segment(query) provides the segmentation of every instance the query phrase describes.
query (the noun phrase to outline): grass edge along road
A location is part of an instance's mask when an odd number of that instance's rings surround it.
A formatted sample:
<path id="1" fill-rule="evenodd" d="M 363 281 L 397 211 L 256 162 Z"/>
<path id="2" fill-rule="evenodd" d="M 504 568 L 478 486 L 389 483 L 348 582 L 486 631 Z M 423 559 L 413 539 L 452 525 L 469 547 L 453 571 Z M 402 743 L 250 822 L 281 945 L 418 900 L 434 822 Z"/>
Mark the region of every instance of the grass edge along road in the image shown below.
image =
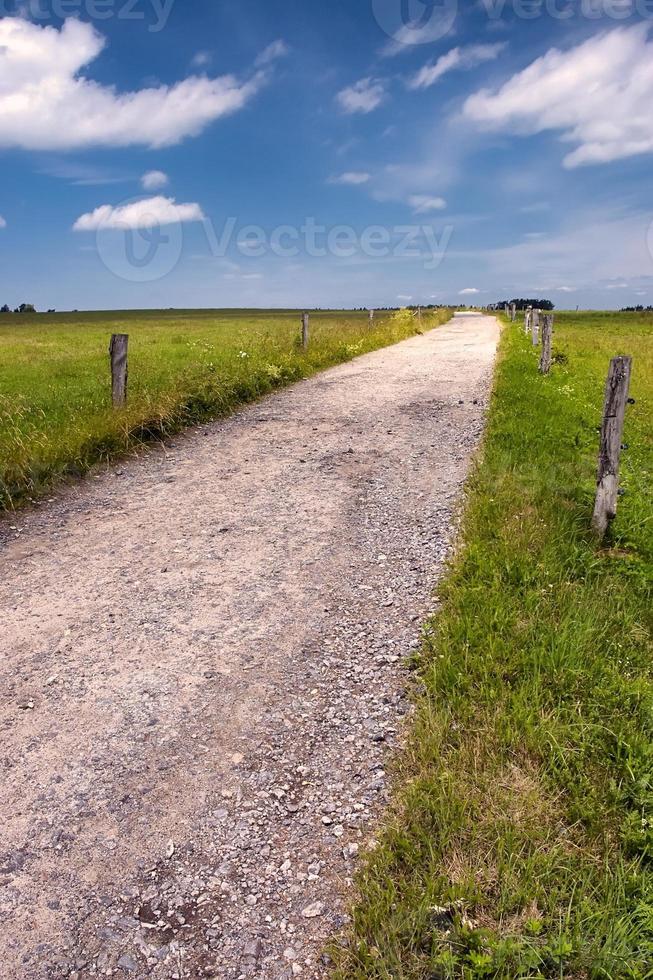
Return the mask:
<path id="1" fill-rule="evenodd" d="M 416 661 L 416 711 L 407 744 L 397 764 L 394 804 L 358 877 L 359 894 L 349 935 L 332 950 L 337 980 L 548 977 L 637 978 L 653 977 L 653 702 L 651 486 L 653 379 L 653 318 L 628 315 L 557 314 L 552 375 L 538 375 L 537 355 L 520 324 L 505 326 L 482 455 L 469 482 L 460 546 L 440 595 L 440 610 L 426 627 L 422 650 Z M 638 401 L 628 412 L 621 483 L 627 489 L 609 540 L 598 547 L 590 531 L 604 386 L 610 357 L 622 353 L 634 355 L 632 394 Z"/>
<path id="2" fill-rule="evenodd" d="M 62 479 L 82 477 L 97 463 L 113 459 L 144 442 L 162 438 L 191 425 L 227 415 L 241 405 L 329 367 L 402 340 L 450 320 L 451 309 L 424 311 L 421 321 L 410 311 L 378 312 L 371 324 L 367 311 L 321 311 L 311 314 L 309 350 L 300 348 L 300 311 L 145 311 L 0 317 L 0 510 L 10 510 L 41 495 Z M 108 345 L 112 332 L 129 333 L 129 394 L 126 409 L 111 409 Z"/>

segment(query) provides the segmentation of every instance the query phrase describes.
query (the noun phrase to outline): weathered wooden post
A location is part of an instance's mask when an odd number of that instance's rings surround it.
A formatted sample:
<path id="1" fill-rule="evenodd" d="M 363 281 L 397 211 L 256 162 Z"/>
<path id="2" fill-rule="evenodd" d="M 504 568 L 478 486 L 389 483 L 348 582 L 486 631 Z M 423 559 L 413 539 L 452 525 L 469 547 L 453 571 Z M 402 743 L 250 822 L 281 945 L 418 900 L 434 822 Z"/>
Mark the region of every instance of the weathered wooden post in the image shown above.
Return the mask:
<path id="1" fill-rule="evenodd" d="M 421 329 L 422 323 L 422 311 L 421 306 L 419 306 L 417 312 L 419 326 Z"/>
<path id="2" fill-rule="evenodd" d="M 592 527 L 602 541 L 609 524 L 616 516 L 619 487 L 619 469 L 626 408 L 628 400 L 633 357 L 627 356 L 612 358 L 607 380 L 602 427 L 601 431 L 596 499 L 592 523 Z"/>
<path id="3" fill-rule="evenodd" d="M 122 407 L 127 403 L 128 357 L 128 342 L 129 336 L 125 334 L 114 334 L 111 338 L 109 350 L 111 369 L 112 391 L 112 405 L 117 408 Z"/>
<path id="4" fill-rule="evenodd" d="M 527 307 L 525 312 L 524 323 L 524 333 L 528 336 L 531 330 L 532 324 L 532 307 Z"/>
<path id="5" fill-rule="evenodd" d="M 539 334 L 540 314 L 540 310 L 533 310 L 531 314 L 531 333 L 533 346 L 537 346 L 539 342 Z"/>
<path id="6" fill-rule="evenodd" d="M 309 323 L 310 319 L 308 313 L 302 313 L 302 346 L 304 350 L 307 350 L 309 345 Z"/>
<path id="7" fill-rule="evenodd" d="M 516 305 L 514 302 L 511 306 L 511 320 L 513 323 L 516 321 L 517 311 Z"/>
<path id="8" fill-rule="evenodd" d="M 542 335 L 542 349 L 539 366 L 540 373 L 547 374 L 550 372 L 552 361 L 552 342 L 554 318 L 552 314 L 543 316 Z"/>
<path id="9" fill-rule="evenodd" d="M 375 311 L 374 309 L 370 309 L 369 312 L 369 320 L 370 326 L 372 326 L 374 321 Z"/>

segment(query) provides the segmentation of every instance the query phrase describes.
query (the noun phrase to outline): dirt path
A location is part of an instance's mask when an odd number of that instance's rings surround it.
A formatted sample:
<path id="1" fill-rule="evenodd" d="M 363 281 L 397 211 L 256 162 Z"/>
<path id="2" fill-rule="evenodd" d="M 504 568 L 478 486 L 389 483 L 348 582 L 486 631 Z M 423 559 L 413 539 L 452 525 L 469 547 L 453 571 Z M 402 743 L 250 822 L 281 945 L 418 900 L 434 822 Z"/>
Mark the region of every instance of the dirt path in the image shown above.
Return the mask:
<path id="1" fill-rule="evenodd" d="M 319 977 L 322 973 L 321 942 L 344 923 L 345 889 L 386 793 L 384 767 L 407 708 L 401 660 L 416 643 L 448 547 L 453 511 L 480 433 L 498 332 L 494 317 L 460 318 L 443 328 L 348 363 L 250 406 L 232 418 L 180 436 L 164 450 L 146 452 L 12 521 L 0 549 L 0 976 L 12 980 L 99 976 L 155 978 Z"/>

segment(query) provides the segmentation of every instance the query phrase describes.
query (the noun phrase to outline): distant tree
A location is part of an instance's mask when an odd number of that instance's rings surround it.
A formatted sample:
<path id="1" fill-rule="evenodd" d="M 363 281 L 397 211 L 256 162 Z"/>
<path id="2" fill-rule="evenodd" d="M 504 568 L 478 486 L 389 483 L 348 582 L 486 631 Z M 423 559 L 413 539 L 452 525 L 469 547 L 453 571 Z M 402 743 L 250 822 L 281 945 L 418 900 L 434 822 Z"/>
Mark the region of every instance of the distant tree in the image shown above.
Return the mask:
<path id="1" fill-rule="evenodd" d="M 522 299 L 503 300 L 494 304 L 490 304 L 489 309 L 493 309 L 497 310 L 502 309 L 507 305 L 515 304 L 517 309 L 522 311 L 530 307 L 537 309 L 551 311 L 555 308 L 554 304 L 550 300 L 542 299 Z"/>
<path id="2" fill-rule="evenodd" d="M 6 304 L 1 307 L 0 309 L 0 313 L 10 313 L 11 311 L 10 307 Z"/>
<path id="3" fill-rule="evenodd" d="M 25 313 L 30 314 L 36 312 L 35 308 L 33 304 L 22 303 L 14 312 L 17 313 Z"/>

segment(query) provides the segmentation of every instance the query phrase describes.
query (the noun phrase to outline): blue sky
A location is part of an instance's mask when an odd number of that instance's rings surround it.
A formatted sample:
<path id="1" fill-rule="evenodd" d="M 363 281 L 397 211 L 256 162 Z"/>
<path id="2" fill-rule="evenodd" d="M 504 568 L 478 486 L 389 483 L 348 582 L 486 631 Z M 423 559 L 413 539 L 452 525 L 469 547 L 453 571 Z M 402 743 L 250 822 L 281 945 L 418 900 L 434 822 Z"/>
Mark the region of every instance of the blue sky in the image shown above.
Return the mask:
<path id="1" fill-rule="evenodd" d="M 558 307 L 610 307 L 653 302 L 653 3 L 648 0 L 481 0 L 465 4 L 447 0 L 333 0 L 328 4 L 314 0 L 29 0 L 0 0 L 0 303 L 34 302 L 39 309 L 261 306 L 379 306 L 407 303 L 482 303 L 521 295 L 550 297 Z"/>

